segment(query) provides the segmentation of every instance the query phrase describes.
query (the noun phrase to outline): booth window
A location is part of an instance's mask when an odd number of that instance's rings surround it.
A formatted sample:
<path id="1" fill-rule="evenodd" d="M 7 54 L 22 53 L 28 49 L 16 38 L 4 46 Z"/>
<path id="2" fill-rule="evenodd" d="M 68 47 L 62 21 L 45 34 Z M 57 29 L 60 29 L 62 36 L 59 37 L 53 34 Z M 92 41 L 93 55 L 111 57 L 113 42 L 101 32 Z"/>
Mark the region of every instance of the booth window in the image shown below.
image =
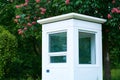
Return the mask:
<path id="1" fill-rule="evenodd" d="M 95 34 L 91 33 L 79 32 L 79 64 L 95 64 L 96 63 L 96 59 L 95 48 Z"/>
<path id="2" fill-rule="evenodd" d="M 66 56 L 51 56 L 50 58 L 50 62 L 53 63 L 65 63 L 66 61 Z"/>
<path id="3" fill-rule="evenodd" d="M 67 43 L 66 32 L 63 32 L 59 33 L 49 34 L 49 51 L 52 52 L 62 52 L 67 50 Z"/>
<path id="4" fill-rule="evenodd" d="M 67 32 L 60 32 L 56 33 L 53 33 L 49 34 L 49 51 L 50 59 L 50 63 L 65 63 L 66 61 L 66 54 L 65 54 L 67 50 Z"/>

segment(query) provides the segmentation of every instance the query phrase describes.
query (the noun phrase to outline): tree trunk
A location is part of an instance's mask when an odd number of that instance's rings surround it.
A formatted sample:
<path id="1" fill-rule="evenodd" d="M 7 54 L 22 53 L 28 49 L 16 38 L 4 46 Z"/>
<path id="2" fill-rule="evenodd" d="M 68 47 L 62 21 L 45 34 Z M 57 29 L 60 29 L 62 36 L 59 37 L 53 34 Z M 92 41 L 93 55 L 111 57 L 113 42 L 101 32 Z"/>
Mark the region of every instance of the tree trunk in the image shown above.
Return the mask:
<path id="1" fill-rule="evenodd" d="M 111 76 L 110 65 L 110 61 L 109 48 L 108 35 L 108 33 L 104 33 L 103 46 L 103 53 L 104 63 L 103 61 L 104 65 L 104 76 L 105 80 L 111 80 Z"/>
<path id="2" fill-rule="evenodd" d="M 40 41 L 38 44 L 38 41 L 34 38 L 36 37 L 32 37 L 33 49 L 36 54 L 37 55 L 39 56 L 40 55 L 41 57 L 42 49 L 40 45 Z"/>

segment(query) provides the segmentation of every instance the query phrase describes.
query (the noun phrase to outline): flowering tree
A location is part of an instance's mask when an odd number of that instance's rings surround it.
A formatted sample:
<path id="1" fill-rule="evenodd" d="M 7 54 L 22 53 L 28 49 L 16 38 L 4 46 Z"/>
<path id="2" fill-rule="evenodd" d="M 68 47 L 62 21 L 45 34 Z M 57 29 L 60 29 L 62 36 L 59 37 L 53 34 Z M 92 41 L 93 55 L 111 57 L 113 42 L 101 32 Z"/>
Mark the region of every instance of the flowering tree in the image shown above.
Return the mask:
<path id="1" fill-rule="evenodd" d="M 35 35 L 35 33 L 39 31 L 40 29 L 41 31 L 40 25 L 37 24 L 36 20 L 57 15 L 66 13 L 70 12 L 74 12 L 81 13 L 94 16 L 105 18 L 107 18 L 109 19 L 107 23 L 112 26 L 120 25 L 117 21 L 118 21 L 119 17 L 118 19 L 120 12 L 120 8 L 119 5 L 120 1 L 114 0 L 110 2 L 110 0 L 108 3 L 107 1 L 108 0 L 102 1 L 101 0 L 95 1 L 88 1 L 90 0 L 86 1 L 78 0 L 77 1 L 71 0 L 72 1 L 68 0 L 60 0 L 62 1 L 54 0 L 24 0 L 26 1 L 22 4 L 18 5 L 16 5 L 17 10 L 16 11 L 16 18 L 13 20 L 19 25 L 18 29 L 19 27 L 18 32 L 18 34 L 26 36 L 29 35 Z M 107 3 L 105 3 L 105 1 L 107 2 Z M 105 4 L 102 4 L 103 2 Z M 106 13 L 103 12 L 106 11 Z M 105 11 L 100 11 L 103 10 Z M 99 4 L 100 2 L 101 4 Z M 106 5 L 107 4 L 107 7 Z"/>
<path id="2" fill-rule="evenodd" d="M 103 36 L 104 50 L 103 48 L 104 56 L 104 65 L 106 80 L 110 80 L 110 66 L 109 68 L 110 62 L 109 55 L 110 49 L 114 51 L 113 46 L 118 47 L 120 44 L 120 42 L 118 42 L 118 38 L 119 40 L 120 38 L 118 34 L 120 33 L 120 0 L 25 0 L 24 3 L 17 5 L 16 6 L 16 16 L 14 20 L 15 23 L 17 23 L 18 33 L 18 34 L 23 36 L 24 37 L 34 37 L 38 36 L 41 32 L 41 25 L 40 25 L 35 21 L 37 20 L 58 15 L 67 13 L 72 12 L 74 12 L 84 14 L 101 18 L 106 18 L 107 20 L 107 21 L 103 26 Z M 117 44 L 117 45 L 115 44 L 116 42 Z M 114 41 L 113 39 L 114 37 Z M 118 53 L 117 51 L 116 53 Z M 116 37 L 117 36 L 119 37 Z"/>
<path id="3" fill-rule="evenodd" d="M 39 26 L 41 26 L 37 24 L 36 20 L 40 19 L 42 15 L 44 15 L 46 11 L 47 10 L 39 5 L 44 4 L 46 3 L 44 2 L 40 3 L 40 0 L 33 1 L 25 0 L 25 3 L 18 5 L 16 5 L 17 11 L 16 9 L 16 14 L 18 14 L 14 20 L 18 25 L 19 30 L 18 28 L 18 34 L 22 35 L 23 36 L 27 36 L 25 37 L 30 36 L 34 36 L 37 34 L 35 34 L 37 30 L 41 30 Z"/>
<path id="4" fill-rule="evenodd" d="M 105 63 L 104 67 L 106 71 L 105 72 L 105 76 L 107 76 L 107 80 L 111 79 L 110 74 L 110 63 L 115 64 L 117 63 L 114 63 L 118 61 L 116 57 L 116 60 L 115 57 L 113 59 L 113 56 L 119 56 L 120 56 L 119 51 L 120 41 L 119 43 L 120 37 L 119 38 L 120 30 L 120 21 L 119 23 L 120 19 L 120 1 L 118 0 L 112 0 L 111 3 L 108 4 L 108 14 L 107 16 L 108 20 L 106 24 L 106 27 L 102 29 L 106 30 L 105 31 L 104 36 L 103 42 L 104 40 L 104 65 Z M 118 62 L 117 64 L 119 64 Z"/>

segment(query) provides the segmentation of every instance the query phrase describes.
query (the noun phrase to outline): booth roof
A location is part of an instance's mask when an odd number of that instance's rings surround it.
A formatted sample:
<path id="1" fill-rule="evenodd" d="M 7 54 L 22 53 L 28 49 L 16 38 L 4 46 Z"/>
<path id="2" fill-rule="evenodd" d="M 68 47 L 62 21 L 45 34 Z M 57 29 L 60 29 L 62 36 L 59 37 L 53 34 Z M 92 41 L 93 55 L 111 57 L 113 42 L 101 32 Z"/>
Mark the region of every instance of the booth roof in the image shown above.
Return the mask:
<path id="1" fill-rule="evenodd" d="M 40 24 L 44 24 L 51 23 L 59 21 L 71 19 L 75 19 L 87 21 L 92 22 L 99 23 L 103 24 L 102 23 L 106 22 L 106 19 L 103 19 L 90 16 L 76 13 L 67 13 L 69 14 L 65 14 L 61 15 L 48 18 L 38 20 L 36 21 Z"/>

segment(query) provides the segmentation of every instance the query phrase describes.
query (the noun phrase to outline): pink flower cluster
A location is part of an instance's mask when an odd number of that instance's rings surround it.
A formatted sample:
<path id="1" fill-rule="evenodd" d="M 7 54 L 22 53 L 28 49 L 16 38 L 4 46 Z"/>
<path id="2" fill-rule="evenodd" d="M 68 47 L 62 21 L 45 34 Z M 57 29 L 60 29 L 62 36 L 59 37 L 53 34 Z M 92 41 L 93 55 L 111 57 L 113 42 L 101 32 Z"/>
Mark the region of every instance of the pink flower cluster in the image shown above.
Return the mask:
<path id="1" fill-rule="evenodd" d="M 120 10 L 118 8 L 114 8 L 110 11 L 113 13 L 120 13 Z"/>
<path id="2" fill-rule="evenodd" d="M 38 23 L 35 21 L 31 21 L 33 22 L 29 22 L 25 24 L 26 23 L 22 24 L 24 27 L 23 29 L 18 29 L 18 33 L 19 35 L 23 35 L 26 30 L 36 24 Z M 16 19 L 15 17 L 14 22 L 18 23 L 18 20 L 22 17 L 20 15 L 16 15 Z M 28 21 L 29 21 L 30 16 L 26 16 L 28 17 L 24 18 Z M 34 17 L 34 20 L 38 19 L 36 18 L 38 17 Z"/>
<path id="3" fill-rule="evenodd" d="M 15 23 L 18 23 L 18 19 L 22 17 L 20 15 L 16 15 L 16 18 L 14 20 Z"/>
<path id="4" fill-rule="evenodd" d="M 41 0 L 36 0 L 36 3 L 39 3 L 40 1 Z"/>
<path id="5" fill-rule="evenodd" d="M 18 34 L 22 35 L 23 34 L 23 30 L 22 29 L 18 29 Z"/>
<path id="6" fill-rule="evenodd" d="M 70 2 L 70 0 L 66 0 L 65 3 L 68 5 Z"/>
<path id="7" fill-rule="evenodd" d="M 41 14 L 45 14 L 46 10 L 45 8 L 40 8 L 41 12 Z"/>
<path id="8" fill-rule="evenodd" d="M 27 6 L 28 4 L 26 1 L 25 3 L 20 5 L 16 5 L 16 8 L 19 8 Z"/>
<path id="9" fill-rule="evenodd" d="M 19 19 L 20 17 L 20 15 L 18 15 L 17 14 L 16 19 Z"/>
<path id="10" fill-rule="evenodd" d="M 28 5 L 29 0 L 25 0 L 25 3 L 24 4 L 16 5 L 16 8 L 19 8 L 24 7 Z"/>
<path id="11" fill-rule="evenodd" d="M 27 24 L 28 27 L 31 27 L 32 25 L 29 21 Z"/>
<path id="12" fill-rule="evenodd" d="M 120 9 L 118 8 L 112 8 L 111 13 L 115 13 L 120 14 Z M 108 14 L 107 17 L 109 19 L 113 18 L 112 17 L 111 14 Z"/>
<path id="13" fill-rule="evenodd" d="M 18 30 L 18 34 L 20 35 L 24 35 L 24 33 L 30 29 L 30 28 L 35 27 L 33 26 L 37 24 L 36 20 L 41 18 L 38 16 L 36 16 L 30 13 L 27 14 L 25 14 L 24 18 L 21 18 L 21 15 L 16 15 L 14 21 L 16 23 L 20 25 L 21 26 L 23 27 L 19 29 Z M 38 15 L 41 14 L 45 14 L 46 12 L 46 8 L 42 7 L 41 8 L 38 4 L 37 6 L 34 7 L 39 9 L 38 11 L 37 9 L 34 13 Z M 30 0 L 25 0 L 25 3 L 18 5 L 16 5 L 16 8 L 24 9 L 22 8 L 26 9 L 27 8 L 25 6 L 29 7 L 28 3 L 29 4 L 30 4 Z M 40 3 L 41 0 L 34 0 L 36 4 L 35 5 L 39 3 Z M 22 19 L 26 20 L 22 23 L 20 23 L 20 21 L 24 20 Z M 51 0 L 47 0 L 49 1 Z M 32 20 L 32 21 L 31 22 L 31 20 Z"/>
<path id="14" fill-rule="evenodd" d="M 29 28 L 25 27 L 22 29 L 18 29 L 18 33 L 19 35 L 23 35 L 24 31 L 25 31 Z"/>
<path id="15" fill-rule="evenodd" d="M 16 5 L 16 8 L 19 8 L 24 7 L 28 5 L 29 0 L 25 0 L 25 3 L 20 5 Z M 35 3 L 40 3 L 40 0 L 34 0 L 37 2 Z"/>
<path id="16" fill-rule="evenodd" d="M 27 25 L 29 27 L 33 27 L 31 26 L 37 24 L 36 21 L 31 22 L 33 23 L 28 22 Z"/>
<path id="17" fill-rule="evenodd" d="M 35 25 L 36 23 L 37 22 L 33 21 L 32 24 Z"/>
<path id="18" fill-rule="evenodd" d="M 22 29 L 18 29 L 18 33 L 19 35 L 23 35 L 26 30 L 30 27 L 33 27 L 31 26 L 37 24 L 36 21 L 31 22 L 33 23 L 28 22 L 27 25 L 24 24 L 25 27 Z"/>
<path id="19" fill-rule="evenodd" d="M 111 19 L 113 17 L 109 14 L 107 15 L 108 19 Z"/>
<path id="20" fill-rule="evenodd" d="M 30 0 L 25 0 L 26 3 L 30 2 L 28 1 Z"/>
<path id="21" fill-rule="evenodd" d="M 17 23 L 18 23 L 18 19 L 14 19 L 14 22 Z"/>
<path id="22" fill-rule="evenodd" d="M 113 0 L 112 3 L 115 4 L 116 2 L 117 1 Z"/>

